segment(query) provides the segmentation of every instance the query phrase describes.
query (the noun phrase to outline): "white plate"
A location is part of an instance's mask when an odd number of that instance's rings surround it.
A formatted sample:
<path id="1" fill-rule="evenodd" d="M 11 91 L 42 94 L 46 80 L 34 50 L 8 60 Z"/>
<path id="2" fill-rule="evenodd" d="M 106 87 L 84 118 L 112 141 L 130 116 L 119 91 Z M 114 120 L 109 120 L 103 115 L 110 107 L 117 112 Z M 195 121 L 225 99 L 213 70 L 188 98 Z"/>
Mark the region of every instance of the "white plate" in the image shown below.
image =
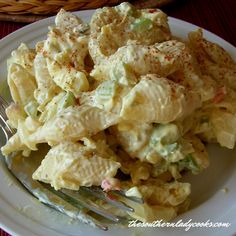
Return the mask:
<path id="1" fill-rule="evenodd" d="M 113 235 L 149 235 L 174 235 L 176 236 L 186 234 L 184 228 L 147 228 L 111 229 L 107 232 L 103 232 L 77 222 L 70 222 L 70 219 L 65 216 L 50 209 L 37 201 L 27 192 L 21 188 L 10 175 L 1 160 L 0 165 L 0 227 L 13 235 L 22 235 L 26 236 L 43 235 L 57 236 L 64 235 Z M 236 150 L 231 151 L 214 146 L 209 147 L 211 161 L 211 165 L 206 171 L 197 176 L 190 177 L 193 184 L 192 191 L 192 203 L 193 209 L 177 218 L 186 222 L 192 218 L 192 222 L 203 222 L 209 219 L 211 222 L 228 222 L 232 225 L 228 228 L 193 228 L 186 232 L 190 235 L 199 235 L 199 230 L 201 230 L 201 235 L 223 235 L 228 236 L 236 233 L 236 190 L 235 186 L 236 180 L 236 157 L 235 159 Z M 1 53 L 0 64 L 0 80 L 6 79 L 6 60 L 9 56 L 11 51 L 17 47 L 22 41 L 32 47 L 38 41 L 44 38 L 48 30 L 47 26 L 53 24 L 54 18 L 48 18 L 25 27 L 9 35 L 0 41 L 0 49 Z M 180 20 L 169 17 L 169 21 L 173 34 L 178 37 L 185 38 L 188 32 L 194 30 L 199 27 Z M 205 30 L 204 32 L 205 37 L 212 41 L 216 42 L 226 49 L 236 60 L 236 49 L 231 45 L 217 36 Z M 83 20 L 88 21 L 94 11 L 83 11 L 78 13 Z M 227 194 L 222 191 L 225 186 L 230 190 Z M 3 136 L 0 136 L 1 143 L 5 142 Z"/>

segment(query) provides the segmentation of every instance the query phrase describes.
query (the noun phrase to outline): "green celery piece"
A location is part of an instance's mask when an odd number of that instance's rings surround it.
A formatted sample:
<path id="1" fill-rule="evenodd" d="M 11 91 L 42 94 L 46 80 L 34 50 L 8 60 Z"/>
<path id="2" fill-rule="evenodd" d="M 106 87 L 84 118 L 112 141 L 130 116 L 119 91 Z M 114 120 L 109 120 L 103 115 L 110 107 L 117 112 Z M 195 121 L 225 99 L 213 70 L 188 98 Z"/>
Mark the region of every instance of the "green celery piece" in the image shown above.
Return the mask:
<path id="1" fill-rule="evenodd" d="M 146 31 L 151 29 L 153 25 L 151 20 L 147 18 L 142 18 L 142 17 L 140 18 L 135 20 L 131 26 L 131 30 L 136 31 Z"/>
<path id="2" fill-rule="evenodd" d="M 27 115 L 35 119 L 37 116 L 38 112 L 37 107 L 38 109 L 38 105 L 36 101 L 33 101 L 29 102 L 26 106 L 25 104 L 24 109 Z"/>
<path id="3" fill-rule="evenodd" d="M 177 142 L 174 143 L 166 145 L 166 147 L 168 154 L 169 154 L 175 151 L 179 146 Z"/>
<path id="4" fill-rule="evenodd" d="M 165 158 L 169 156 L 167 155 L 169 155 L 178 149 L 179 145 L 178 143 L 171 143 L 173 144 L 168 144 L 163 146 L 161 149 L 157 149 L 157 148 L 155 149 L 161 156 Z"/>
<path id="5" fill-rule="evenodd" d="M 115 81 L 122 84 L 130 85 L 134 85 L 136 84 L 136 80 L 134 72 L 132 70 L 129 65 L 123 62 L 122 62 L 112 70 L 112 73 L 111 80 Z"/>
<path id="6" fill-rule="evenodd" d="M 70 106 L 73 106 L 75 103 L 75 98 L 72 92 L 70 92 L 70 91 L 66 93 L 64 97 L 63 97 L 59 103 L 58 107 L 59 109 L 57 110 L 61 110 Z"/>
<path id="7" fill-rule="evenodd" d="M 184 159 L 179 162 L 180 167 L 185 168 L 190 170 L 194 173 L 198 173 L 200 170 L 200 168 L 194 159 L 195 158 L 191 155 L 193 154 L 188 154 Z"/>
<path id="8" fill-rule="evenodd" d="M 117 85 L 116 81 L 105 81 L 107 82 L 103 82 L 103 84 L 101 84 L 98 88 L 96 92 L 97 92 L 97 94 L 103 97 L 109 97 L 114 96 L 117 86 Z"/>

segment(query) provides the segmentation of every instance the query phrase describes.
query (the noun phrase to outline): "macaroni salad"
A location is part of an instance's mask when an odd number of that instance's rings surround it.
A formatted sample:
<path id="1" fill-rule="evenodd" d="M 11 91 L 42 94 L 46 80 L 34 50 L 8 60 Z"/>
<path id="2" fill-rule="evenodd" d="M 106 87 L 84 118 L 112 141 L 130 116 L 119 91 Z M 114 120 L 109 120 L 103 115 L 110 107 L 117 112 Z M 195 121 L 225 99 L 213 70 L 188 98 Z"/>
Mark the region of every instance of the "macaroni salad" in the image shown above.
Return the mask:
<path id="1" fill-rule="evenodd" d="M 146 222 L 162 219 L 167 221 L 172 219 L 182 212 L 188 209 L 190 201 L 191 185 L 180 181 L 181 177 L 186 170 L 196 175 L 208 167 L 209 163 L 205 143 L 213 142 L 230 149 L 234 148 L 236 136 L 236 64 L 227 52 L 217 44 L 207 41 L 204 37 L 201 29 L 194 32 L 190 32 L 186 41 L 177 38 L 172 35 L 168 23 L 167 15 L 158 9 L 135 9 L 130 3 L 123 3 L 114 7 L 106 7 L 96 10 L 88 25 L 76 16 L 62 9 L 56 16 L 55 25 L 50 27 L 46 39 L 37 43 L 33 50 L 23 43 L 13 52 L 7 62 L 8 72 L 7 80 L 13 101 L 6 111 L 9 125 L 18 130 L 1 150 L 5 156 L 16 151 L 29 158 L 32 151 L 40 152 L 39 143 L 47 143 L 51 148 L 33 175 L 33 179 L 48 183 L 57 190 L 62 188 L 77 190 L 82 186 L 101 186 L 106 193 L 112 190 L 126 190 L 126 195 L 145 199 L 143 205 L 123 199 L 128 205 L 134 208 L 135 212 L 118 212 L 119 216 L 128 214 L 133 218 Z M 99 203 L 105 207 L 109 207 L 103 202 Z"/>

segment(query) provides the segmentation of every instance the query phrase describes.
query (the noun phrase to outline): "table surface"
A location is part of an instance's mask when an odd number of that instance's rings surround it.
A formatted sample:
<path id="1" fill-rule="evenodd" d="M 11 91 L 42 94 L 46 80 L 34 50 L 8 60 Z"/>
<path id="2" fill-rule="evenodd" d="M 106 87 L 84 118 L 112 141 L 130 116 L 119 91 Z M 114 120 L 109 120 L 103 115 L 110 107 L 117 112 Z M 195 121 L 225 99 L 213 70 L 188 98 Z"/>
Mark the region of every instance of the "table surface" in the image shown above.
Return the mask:
<path id="1" fill-rule="evenodd" d="M 210 31 L 216 34 L 232 44 L 236 47 L 236 16 L 235 12 L 236 8 L 236 0 L 214 0 L 216 1 L 208 0 L 178 0 L 174 3 L 169 5 L 162 8 L 162 10 L 170 16 L 178 18 L 197 25 Z M 22 27 L 27 24 L 11 22 L 0 22 L 0 38 L 1 38 L 18 29 Z M 0 229 L 0 236 L 7 236 L 9 235 Z"/>

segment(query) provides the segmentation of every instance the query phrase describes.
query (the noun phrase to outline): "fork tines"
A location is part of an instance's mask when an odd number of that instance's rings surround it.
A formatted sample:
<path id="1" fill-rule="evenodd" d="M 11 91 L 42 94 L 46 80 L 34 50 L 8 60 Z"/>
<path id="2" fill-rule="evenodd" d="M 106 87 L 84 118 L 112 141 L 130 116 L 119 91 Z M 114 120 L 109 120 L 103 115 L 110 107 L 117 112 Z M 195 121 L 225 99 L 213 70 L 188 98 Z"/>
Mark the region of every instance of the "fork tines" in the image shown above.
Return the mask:
<path id="1" fill-rule="evenodd" d="M 126 204 L 119 199 L 122 198 L 126 198 L 134 202 L 143 203 L 143 199 L 132 197 L 126 196 L 124 191 L 117 191 L 113 190 L 108 193 L 104 193 L 100 187 L 81 187 L 79 191 L 65 190 L 57 191 L 48 184 L 43 183 L 33 180 L 31 175 L 22 174 L 13 169 L 8 163 L 14 159 L 15 154 L 5 158 L 5 161 L 9 169 L 15 177 L 19 180 L 22 185 L 26 187 L 29 192 L 42 202 L 75 219 L 78 219 L 84 223 L 90 224 L 103 230 L 107 230 L 108 227 L 88 213 L 90 211 L 95 213 L 111 221 L 116 223 L 121 222 L 122 218 L 111 213 L 107 210 L 95 203 L 94 199 L 99 199 L 109 204 L 114 207 L 124 211 L 130 212 L 134 212 L 134 209 Z M 6 108 L 10 105 L 5 99 L 0 96 L 0 126 L 3 130 L 7 140 L 15 133 L 15 129 L 12 129 L 7 122 L 7 117 L 5 112 Z M 25 170 L 30 167 L 30 166 L 26 165 L 24 166 Z M 116 195 L 117 197 L 113 197 Z"/>

